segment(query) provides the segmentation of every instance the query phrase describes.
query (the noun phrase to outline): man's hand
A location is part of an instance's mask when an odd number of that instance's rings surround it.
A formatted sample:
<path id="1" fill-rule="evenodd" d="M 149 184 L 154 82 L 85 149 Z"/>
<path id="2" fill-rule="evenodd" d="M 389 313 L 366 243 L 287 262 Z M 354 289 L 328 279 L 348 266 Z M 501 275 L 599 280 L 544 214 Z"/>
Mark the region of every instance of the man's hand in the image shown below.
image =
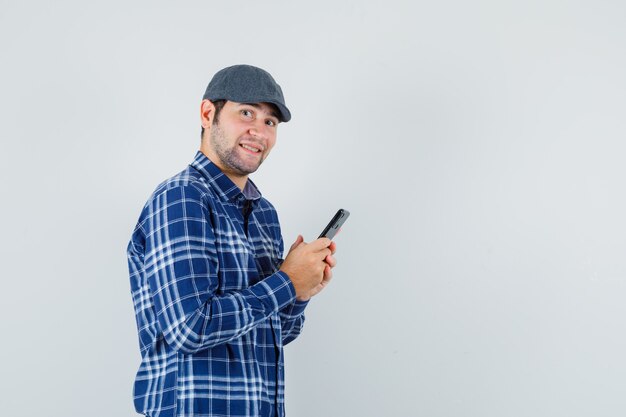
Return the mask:
<path id="1" fill-rule="evenodd" d="M 332 279 L 332 268 L 334 268 L 336 264 L 336 260 L 333 256 L 336 250 L 336 244 L 332 241 L 328 248 L 331 250 L 331 254 L 326 257 L 324 261 L 325 261 L 326 265 L 324 269 L 324 275 L 322 281 L 317 286 L 313 288 L 309 294 L 309 298 L 315 296 L 325 288 Z"/>
<path id="2" fill-rule="evenodd" d="M 329 283 L 332 277 L 332 268 L 336 265 L 336 261 L 333 255 L 336 249 L 336 245 L 327 238 L 321 238 L 309 243 L 304 242 L 300 234 L 292 245 L 287 256 L 280 269 L 290 277 L 296 291 L 296 298 L 300 301 L 305 301 L 317 294 Z"/>

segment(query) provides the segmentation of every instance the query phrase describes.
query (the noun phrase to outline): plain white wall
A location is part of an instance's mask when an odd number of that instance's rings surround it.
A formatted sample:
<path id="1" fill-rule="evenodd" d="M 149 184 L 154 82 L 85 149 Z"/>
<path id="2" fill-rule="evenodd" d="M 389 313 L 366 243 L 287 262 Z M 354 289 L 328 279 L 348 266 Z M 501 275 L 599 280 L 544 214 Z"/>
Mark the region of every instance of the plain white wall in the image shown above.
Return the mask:
<path id="1" fill-rule="evenodd" d="M 133 416 L 131 390 L 139 356 L 125 257 L 126 244 L 143 203 L 159 182 L 184 168 L 199 147 L 199 103 L 206 84 L 218 69 L 236 63 L 250 63 L 269 70 L 282 86 L 294 118 L 280 127 L 277 147 L 253 179 L 278 209 L 287 246 L 300 233 L 312 240 L 339 206 L 353 212 L 337 241 L 339 262 L 332 285 L 309 305 L 305 333 L 287 348 L 287 413 L 292 416 L 619 416 L 625 414 L 626 221 L 625 176 L 626 46 L 625 3 L 617 1 L 413 1 L 317 2 L 111 1 L 0 2 L 0 118 L 2 193 L 1 397 L 0 416 Z"/>

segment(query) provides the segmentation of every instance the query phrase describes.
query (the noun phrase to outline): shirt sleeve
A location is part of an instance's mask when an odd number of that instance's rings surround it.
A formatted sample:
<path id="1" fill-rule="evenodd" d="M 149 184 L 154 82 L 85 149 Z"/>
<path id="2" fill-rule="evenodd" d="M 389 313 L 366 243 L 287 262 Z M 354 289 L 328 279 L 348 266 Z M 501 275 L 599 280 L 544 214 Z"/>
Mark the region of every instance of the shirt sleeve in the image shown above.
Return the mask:
<path id="1" fill-rule="evenodd" d="M 281 336 L 283 345 L 286 345 L 298 337 L 302 331 L 305 320 L 304 311 L 309 301 L 297 301 L 294 296 L 293 302 L 285 306 L 279 311 L 279 315 L 281 323 Z M 277 238 L 280 243 L 279 252 L 281 255 L 284 251 L 284 244 L 280 228 L 278 225 L 278 234 Z M 277 263 L 278 265 L 282 265 L 284 259 L 279 259 Z M 278 272 L 283 274 L 291 281 L 287 274 L 283 272 Z M 276 220 L 276 224 L 280 224 L 277 218 Z"/>
<path id="2" fill-rule="evenodd" d="M 296 339 L 301 334 L 305 319 L 304 311 L 306 306 L 308 305 L 308 301 L 295 301 L 282 309 L 279 313 L 281 324 L 281 333 L 283 345 L 285 345 Z"/>
<path id="3" fill-rule="evenodd" d="M 238 338 L 258 325 L 274 312 L 280 311 L 294 304 L 295 292 L 287 274 L 278 272 L 248 288 L 237 292 L 217 295 L 218 283 L 218 259 L 213 228 L 210 219 L 208 206 L 200 191 L 193 186 L 182 186 L 166 190 L 153 197 L 146 207 L 144 226 L 145 244 L 144 272 L 147 276 L 159 327 L 167 343 L 175 349 L 185 353 L 193 353 Z"/>

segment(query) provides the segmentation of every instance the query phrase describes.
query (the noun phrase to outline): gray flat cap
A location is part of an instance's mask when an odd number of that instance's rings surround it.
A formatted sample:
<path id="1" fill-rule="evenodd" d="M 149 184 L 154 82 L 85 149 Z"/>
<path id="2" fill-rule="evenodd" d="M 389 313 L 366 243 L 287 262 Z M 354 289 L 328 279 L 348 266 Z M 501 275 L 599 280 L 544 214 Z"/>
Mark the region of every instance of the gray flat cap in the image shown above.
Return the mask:
<path id="1" fill-rule="evenodd" d="M 240 103 L 259 103 L 264 102 L 274 104 L 278 109 L 280 113 L 279 119 L 284 122 L 288 122 L 291 118 L 291 114 L 285 103 L 283 94 L 281 88 L 269 73 L 260 68 L 248 65 L 235 65 L 223 69 L 217 72 L 208 85 L 203 98 L 213 101 L 223 99 Z"/>

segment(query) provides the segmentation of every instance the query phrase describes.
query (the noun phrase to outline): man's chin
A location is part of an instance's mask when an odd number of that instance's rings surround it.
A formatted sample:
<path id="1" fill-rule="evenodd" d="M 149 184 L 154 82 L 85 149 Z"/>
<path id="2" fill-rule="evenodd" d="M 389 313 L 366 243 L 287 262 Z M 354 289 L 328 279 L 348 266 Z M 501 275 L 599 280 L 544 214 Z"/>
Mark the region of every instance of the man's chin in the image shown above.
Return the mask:
<path id="1" fill-rule="evenodd" d="M 237 172 L 241 175 L 248 175 L 253 173 L 257 171 L 260 166 L 260 164 L 259 164 L 255 166 L 253 166 L 241 167 L 237 169 Z"/>
<path id="2" fill-rule="evenodd" d="M 263 160 L 260 160 L 258 163 L 249 165 L 244 167 L 244 170 L 249 174 L 256 172 L 262 164 Z"/>
<path id="3" fill-rule="evenodd" d="M 229 167 L 231 171 L 239 175 L 243 176 L 248 175 L 257 171 L 262 162 L 262 161 L 244 161 L 240 158 L 236 159 L 233 158 L 229 159 L 223 159 L 224 165 Z"/>

